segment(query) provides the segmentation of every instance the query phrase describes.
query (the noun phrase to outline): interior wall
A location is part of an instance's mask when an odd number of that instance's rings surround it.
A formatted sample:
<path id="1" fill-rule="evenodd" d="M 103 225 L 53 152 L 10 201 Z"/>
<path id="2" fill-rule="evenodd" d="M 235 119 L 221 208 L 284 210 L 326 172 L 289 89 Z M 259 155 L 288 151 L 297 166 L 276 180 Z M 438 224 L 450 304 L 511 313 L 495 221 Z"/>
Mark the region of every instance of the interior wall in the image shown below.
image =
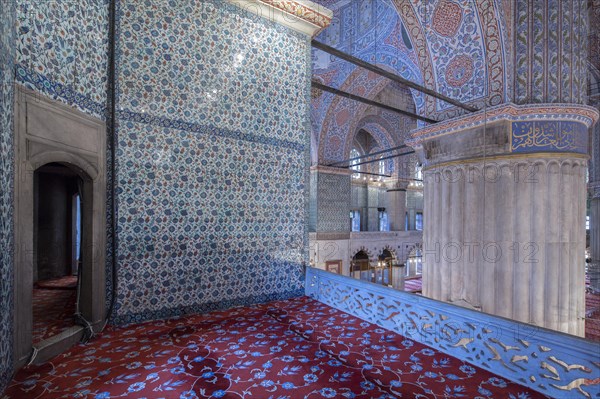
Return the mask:
<path id="1" fill-rule="evenodd" d="M 17 83 L 103 121 L 108 121 L 107 114 L 109 19 L 109 0 L 57 0 L 49 1 L 27 0 L 13 0 L 16 4 L 16 19 L 14 23 L 16 55 L 15 75 Z M 107 307 L 111 288 L 111 246 L 107 245 L 106 257 L 107 265 Z M 107 147 L 106 168 L 108 181 L 110 181 L 110 154 Z M 111 225 L 110 199 L 107 203 L 107 227 Z M 107 228 L 107 240 L 113 238 Z M 106 196 L 110 198 L 110 190 Z"/>
<path id="2" fill-rule="evenodd" d="M 16 26 L 17 35 L 16 48 L 16 74 L 17 82 L 29 88 L 74 107 L 87 114 L 105 120 L 107 96 L 107 83 L 108 19 L 108 0 L 56 0 L 50 1 L 28 0 L 16 0 L 18 4 Z"/>
<path id="3" fill-rule="evenodd" d="M 385 197 L 386 189 L 382 187 L 373 186 L 354 181 L 351 185 L 351 201 L 350 208 L 360 210 L 361 214 L 361 231 L 379 231 L 379 213 L 377 208 L 381 207 L 385 208 L 386 204 Z"/>
<path id="4" fill-rule="evenodd" d="M 37 175 L 37 188 L 36 192 L 37 202 L 37 268 L 34 268 L 34 281 L 45 280 L 71 275 L 72 233 L 72 202 L 73 196 L 77 191 L 77 181 L 75 177 L 41 171 Z"/>
<path id="5" fill-rule="evenodd" d="M 14 0 L 17 4 L 16 33 L 16 82 L 28 88 L 79 110 L 88 115 L 107 121 L 108 58 L 109 30 L 109 0 L 54 0 L 50 1 L 28 0 Z M 112 252 L 107 244 L 107 303 L 110 296 L 111 285 L 110 263 Z M 109 171 L 110 154 L 107 148 L 107 171 Z M 110 226 L 110 209 L 107 209 L 107 226 Z M 107 233 L 107 240 L 112 239 L 111 235 Z M 112 204 L 107 200 L 107 208 Z"/>
<path id="6" fill-rule="evenodd" d="M 14 63 L 14 26 L 16 14 L 15 4 L 13 0 L 0 1 L 0 188 L 0 331 L 0 393 L 4 390 L 12 375 L 12 365 L 13 361 L 12 340 L 13 334 L 12 316 L 13 244 L 13 207 L 14 147 L 13 143 Z"/>
<path id="7" fill-rule="evenodd" d="M 118 293 L 115 322 L 122 323 L 208 310 L 303 294 L 303 265 L 307 255 L 309 137 L 310 45 L 308 38 L 243 11 L 223 1 L 158 2 L 126 0 L 119 3 L 117 63 L 117 91 L 118 127 L 117 135 L 118 251 Z"/>
<path id="8" fill-rule="evenodd" d="M 317 172 L 316 201 L 316 232 L 349 232 L 351 228 L 351 222 L 349 215 L 351 200 L 351 176 L 347 174 L 328 173 L 324 172 Z"/>

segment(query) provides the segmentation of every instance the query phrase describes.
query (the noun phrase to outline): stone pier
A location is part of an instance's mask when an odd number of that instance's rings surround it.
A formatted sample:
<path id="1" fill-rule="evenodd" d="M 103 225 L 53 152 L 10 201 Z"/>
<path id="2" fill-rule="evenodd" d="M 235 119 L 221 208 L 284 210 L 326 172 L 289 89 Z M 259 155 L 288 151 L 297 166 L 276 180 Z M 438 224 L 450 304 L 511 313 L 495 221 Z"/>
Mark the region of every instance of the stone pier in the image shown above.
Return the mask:
<path id="1" fill-rule="evenodd" d="M 519 106 L 510 104 L 436 124 L 413 132 L 412 144 L 424 164 L 424 183 L 425 213 L 423 255 L 423 294 L 429 297 L 470 307 L 489 313 L 580 336 L 584 335 L 586 172 L 588 157 L 588 129 L 598 117 L 598 111 L 590 107 L 576 105 L 559 107 L 549 105 Z"/>

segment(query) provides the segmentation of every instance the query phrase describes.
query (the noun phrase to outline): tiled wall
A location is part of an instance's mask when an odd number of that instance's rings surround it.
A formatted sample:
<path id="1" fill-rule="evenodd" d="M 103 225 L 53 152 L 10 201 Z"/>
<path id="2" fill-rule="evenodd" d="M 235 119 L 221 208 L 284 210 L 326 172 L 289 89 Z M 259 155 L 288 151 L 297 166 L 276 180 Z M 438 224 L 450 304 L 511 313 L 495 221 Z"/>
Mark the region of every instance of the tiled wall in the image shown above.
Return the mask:
<path id="1" fill-rule="evenodd" d="M 61 101 L 97 118 L 105 119 L 107 84 L 108 18 L 108 0 L 54 0 L 50 1 L 28 0 L 16 0 L 18 4 L 17 11 L 17 37 L 16 72 L 18 82 L 50 97 Z"/>
<path id="2" fill-rule="evenodd" d="M 117 137 L 118 251 L 118 292 L 116 322 L 120 323 L 201 311 L 295 295 L 303 293 L 302 264 L 306 261 L 309 142 L 308 105 L 310 74 L 309 64 L 310 48 L 308 38 L 245 12 L 222 1 L 159 2 L 126 0 L 119 3 L 117 72 L 118 76 L 117 105 L 119 116 Z"/>
<path id="3" fill-rule="evenodd" d="M 588 26 L 587 1 L 538 0 L 516 1 L 515 42 L 515 103 L 521 104 L 534 103 L 585 103 L 587 94 L 587 55 L 588 49 L 587 38 Z"/>
<path id="4" fill-rule="evenodd" d="M 319 232 L 349 232 L 351 228 L 349 215 L 351 199 L 350 179 L 350 175 L 344 175 L 325 173 L 318 173 L 316 231 Z"/>
<path id="5" fill-rule="evenodd" d="M 14 172 L 13 163 L 13 132 L 12 128 L 13 118 L 14 84 L 14 22 L 16 13 L 14 1 L 10 0 L 0 1 L 0 394 L 4 389 L 12 374 L 12 296 L 13 240 L 13 176 Z"/>

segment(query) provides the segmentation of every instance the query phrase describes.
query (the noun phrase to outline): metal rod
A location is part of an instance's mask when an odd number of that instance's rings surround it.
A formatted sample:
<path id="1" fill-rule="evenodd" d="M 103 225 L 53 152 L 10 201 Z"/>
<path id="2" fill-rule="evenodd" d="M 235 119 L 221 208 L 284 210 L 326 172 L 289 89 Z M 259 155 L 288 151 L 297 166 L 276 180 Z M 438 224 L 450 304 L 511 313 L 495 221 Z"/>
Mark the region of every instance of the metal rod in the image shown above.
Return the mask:
<path id="1" fill-rule="evenodd" d="M 312 83 L 312 87 L 337 95 L 348 98 L 352 100 L 360 102 L 377 107 L 401 114 L 407 116 L 426 122 L 431 123 L 437 123 L 437 121 L 429 118 L 424 117 L 408 111 L 403 110 L 381 103 L 356 95 L 327 86 L 313 80 Z"/>
<path id="2" fill-rule="evenodd" d="M 369 154 L 363 155 L 358 157 L 347 159 L 348 160 L 339 161 L 326 165 L 328 166 L 332 166 L 337 165 L 343 163 L 349 162 L 363 158 L 364 158 L 381 154 L 394 151 L 399 149 L 408 148 L 408 146 L 403 144 L 399 146 L 384 150 Z"/>
<path id="3" fill-rule="evenodd" d="M 317 41 L 312 39 L 312 46 L 344 60 L 352 63 L 358 66 L 376 73 L 389 79 L 405 85 L 418 91 L 434 97 L 471 112 L 479 111 L 478 109 L 446 96 L 435 91 L 410 81 L 400 76 L 385 70 L 375 65 L 366 62 L 360 59 Z"/>

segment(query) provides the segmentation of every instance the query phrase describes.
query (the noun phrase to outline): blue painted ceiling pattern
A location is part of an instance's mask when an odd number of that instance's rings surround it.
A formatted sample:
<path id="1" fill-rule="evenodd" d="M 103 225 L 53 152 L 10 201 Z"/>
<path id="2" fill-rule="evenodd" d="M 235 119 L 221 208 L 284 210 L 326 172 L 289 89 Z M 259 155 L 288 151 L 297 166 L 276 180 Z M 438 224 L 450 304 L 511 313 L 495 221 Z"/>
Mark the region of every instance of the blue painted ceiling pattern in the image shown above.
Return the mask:
<path id="1" fill-rule="evenodd" d="M 432 55 L 434 77 L 437 89 L 440 93 L 461 101 L 466 102 L 481 98 L 487 95 L 487 66 L 485 62 L 485 45 L 475 2 L 471 0 L 455 2 L 440 0 L 436 2 L 420 2 L 415 8 L 425 33 L 428 50 Z M 436 101 L 437 112 L 453 106 L 442 101 Z"/>
<path id="2" fill-rule="evenodd" d="M 12 312 L 13 304 L 12 300 L 13 242 L 13 179 L 14 175 L 13 156 L 13 134 L 14 68 L 14 42 L 15 4 L 13 0 L 0 1 L 0 187 L 3 187 L 0 191 L 0 310 L 0 373 L 0 392 L 2 392 L 12 377 L 12 366 L 13 358 L 12 353 L 13 337 Z"/>
<path id="3" fill-rule="evenodd" d="M 296 295 L 303 291 L 302 268 L 306 251 L 309 130 L 307 97 L 310 83 L 310 47 L 307 38 L 220 1 L 156 2 L 121 1 L 119 10 L 118 91 L 119 128 L 118 133 L 118 294 L 116 323 L 122 323 Z"/>
<path id="4" fill-rule="evenodd" d="M 16 47 L 17 55 L 17 79 L 19 83 L 101 119 L 105 119 L 107 91 L 108 11 L 108 0 L 55 0 L 51 1 L 17 0 L 18 4 L 16 25 L 17 35 Z"/>
<path id="5" fill-rule="evenodd" d="M 321 33 L 318 40 L 371 63 L 378 64 L 406 78 L 464 102 L 499 104 L 507 99 L 507 74 L 505 64 L 512 61 L 506 57 L 505 42 L 509 33 L 504 27 L 506 10 L 503 3 L 472 0 L 401 1 L 397 0 L 335 1 L 316 0 L 334 11 L 333 23 Z M 345 106 L 359 119 L 363 116 L 350 101 L 336 99 L 333 95 L 326 93 L 312 98 L 313 133 L 319 142 L 319 161 L 324 163 L 345 158 L 343 142 L 352 141 L 352 122 L 338 123 L 338 116 Z M 357 67 L 318 50 L 313 50 L 313 66 L 315 77 L 325 84 L 371 98 L 378 94 L 373 88 L 379 84 L 361 82 Z M 417 113 L 440 119 L 456 116 L 460 111 L 444 102 L 425 98 L 422 94 L 411 90 Z"/>
<path id="6" fill-rule="evenodd" d="M 395 72 L 408 79 L 418 82 L 422 81 L 416 58 L 408 37 L 397 14 L 389 2 L 380 0 L 357 1 L 343 2 L 333 6 L 334 16 L 331 24 L 315 39 L 371 63 L 379 64 Z M 322 80 L 325 84 L 338 88 L 350 79 L 349 83 L 351 88 L 354 84 L 352 76 L 356 69 L 355 65 L 339 59 L 319 50 L 313 50 L 313 67 L 314 75 Z M 313 106 L 321 111 L 316 114 L 316 128 L 319 129 L 335 96 L 327 93 L 313 102 Z M 423 100 L 422 96 L 416 91 L 413 95 L 417 104 L 422 104 Z"/>

